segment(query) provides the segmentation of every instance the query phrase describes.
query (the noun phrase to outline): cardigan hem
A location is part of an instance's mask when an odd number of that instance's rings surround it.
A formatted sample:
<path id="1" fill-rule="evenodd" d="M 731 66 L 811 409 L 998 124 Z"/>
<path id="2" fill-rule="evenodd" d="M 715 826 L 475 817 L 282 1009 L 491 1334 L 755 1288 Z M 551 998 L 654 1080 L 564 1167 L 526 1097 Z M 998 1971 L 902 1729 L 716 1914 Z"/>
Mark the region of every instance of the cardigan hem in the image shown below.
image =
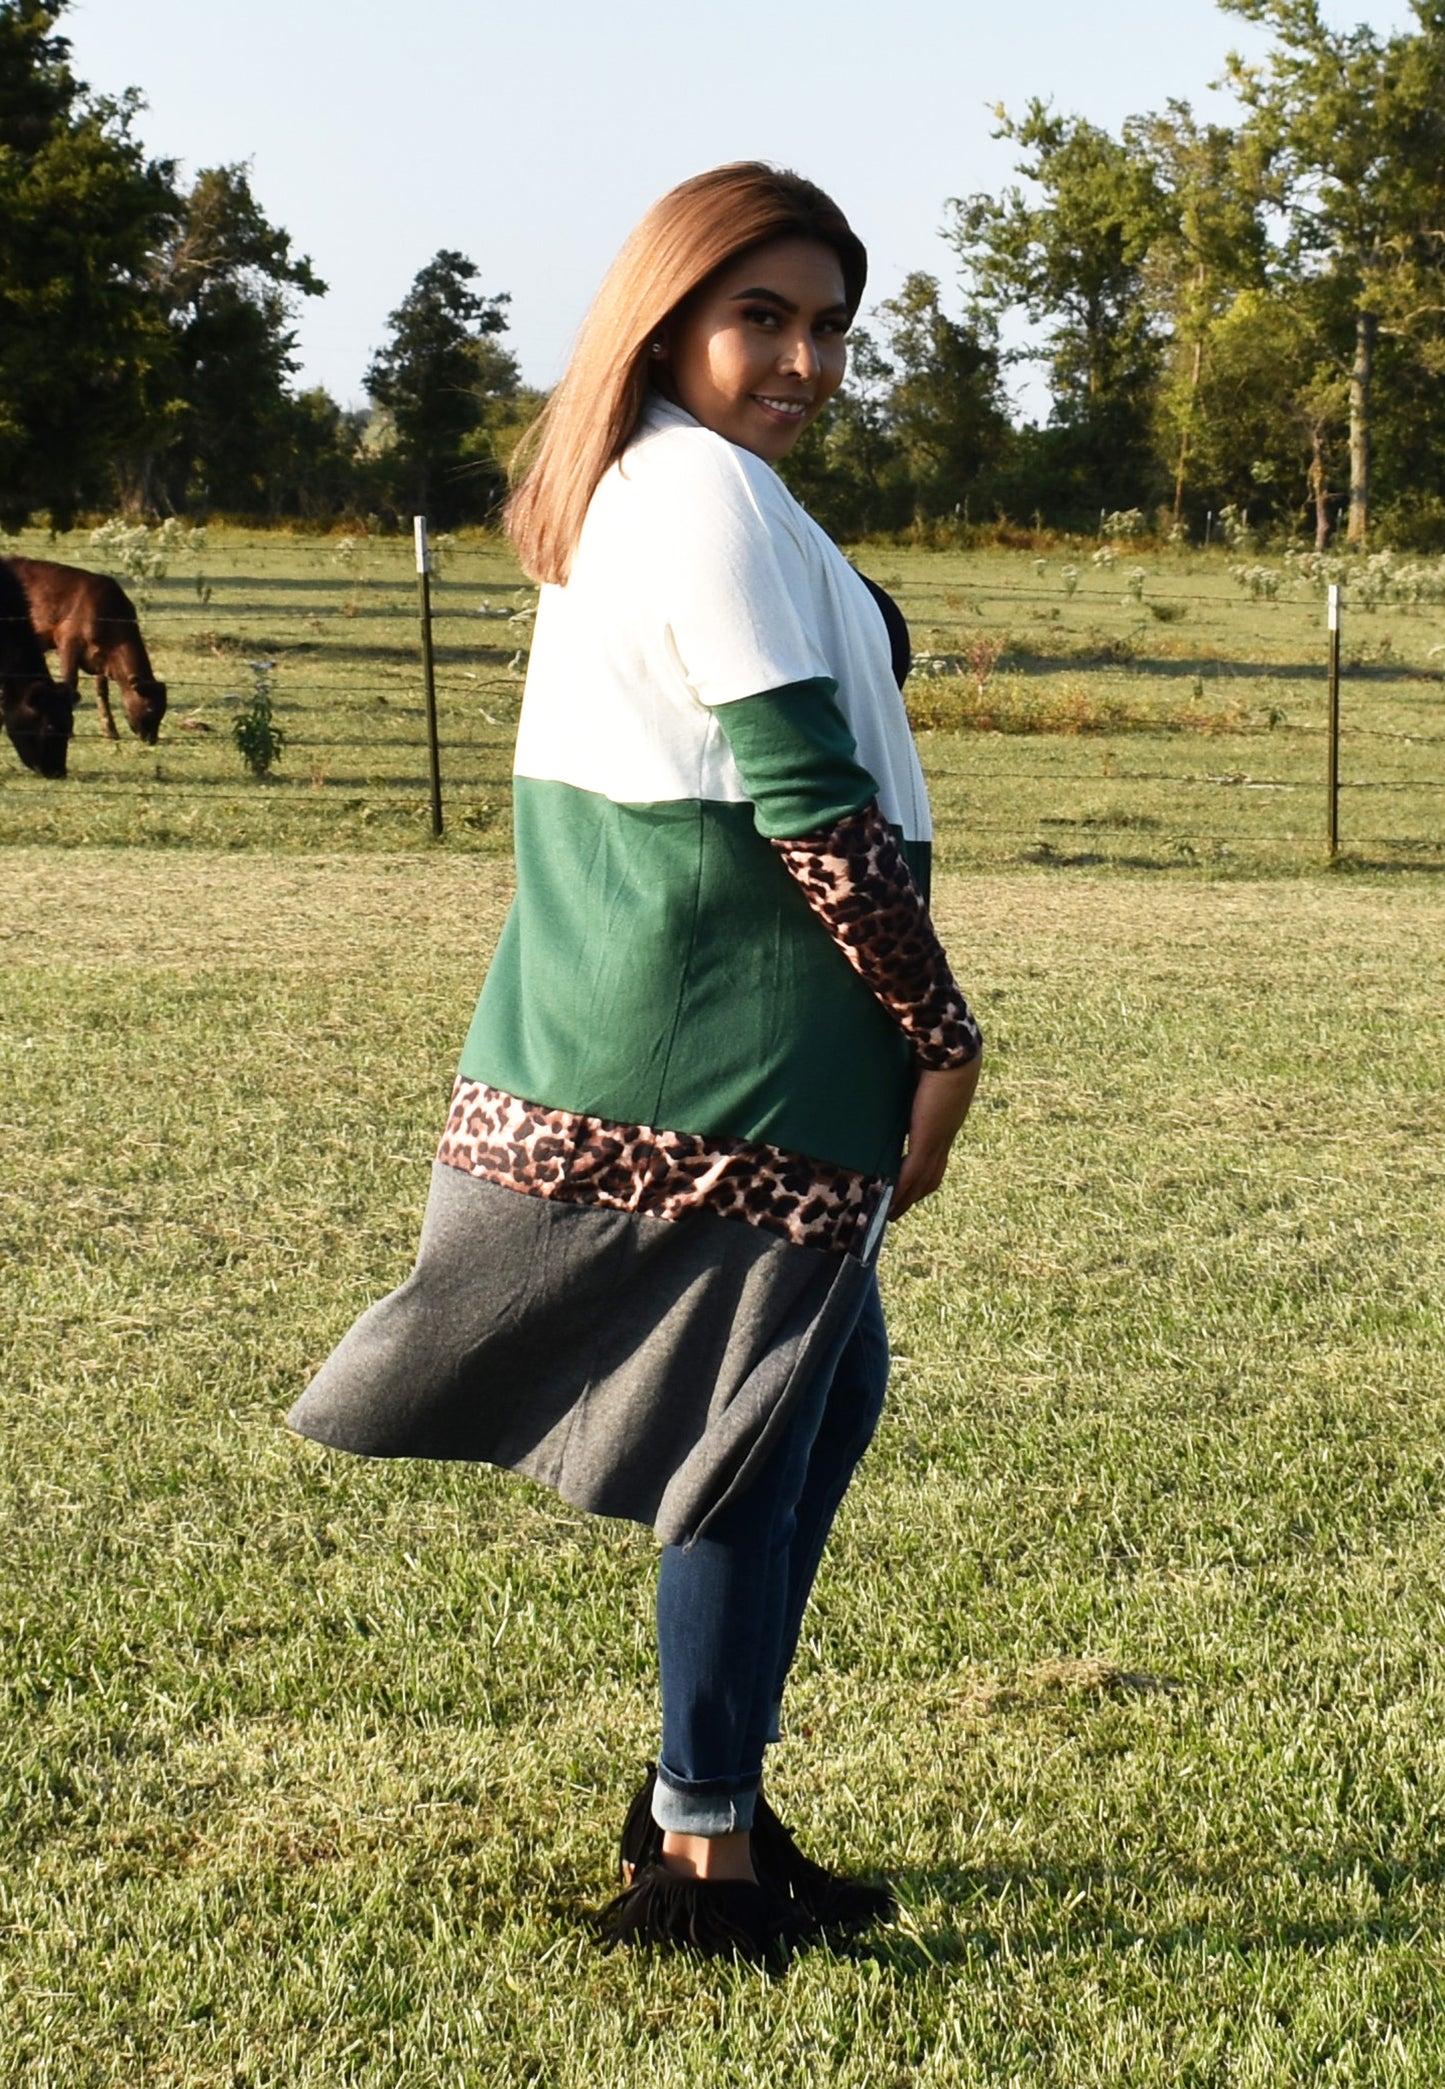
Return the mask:
<path id="1" fill-rule="evenodd" d="M 858 1253 L 887 1185 L 887 1178 L 871 1176 L 759 1142 L 627 1124 L 538 1105 L 475 1081 L 457 1078 L 436 1161 L 505 1189 L 557 1201 L 677 1221 L 702 1211 L 755 1227 L 798 1246 L 835 1254 Z"/>

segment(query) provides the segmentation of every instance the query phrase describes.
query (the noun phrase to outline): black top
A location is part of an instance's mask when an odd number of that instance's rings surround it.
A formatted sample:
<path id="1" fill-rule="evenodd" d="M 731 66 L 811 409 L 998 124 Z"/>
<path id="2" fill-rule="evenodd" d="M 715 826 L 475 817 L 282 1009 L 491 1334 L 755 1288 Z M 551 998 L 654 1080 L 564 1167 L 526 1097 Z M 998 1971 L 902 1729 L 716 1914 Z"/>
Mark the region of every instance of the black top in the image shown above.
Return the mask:
<path id="1" fill-rule="evenodd" d="M 859 576 L 876 602 L 883 616 L 889 639 L 893 672 L 900 692 L 910 671 L 912 658 L 910 636 L 906 621 L 898 605 L 884 588 L 860 572 Z"/>

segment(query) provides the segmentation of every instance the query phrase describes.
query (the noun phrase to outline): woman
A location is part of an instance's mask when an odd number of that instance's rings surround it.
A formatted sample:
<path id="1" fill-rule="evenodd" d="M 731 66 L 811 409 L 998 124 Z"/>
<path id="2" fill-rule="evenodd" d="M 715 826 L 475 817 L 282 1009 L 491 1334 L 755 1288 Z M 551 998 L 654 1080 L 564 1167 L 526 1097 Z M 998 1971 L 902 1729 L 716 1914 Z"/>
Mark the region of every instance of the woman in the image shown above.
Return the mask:
<path id="1" fill-rule="evenodd" d="M 888 1354 L 872 1268 L 883 1223 L 937 1189 L 974 1090 L 982 1046 L 924 908 L 930 816 L 899 692 L 908 647 L 898 611 L 857 576 L 772 470 L 838 387 L 865 275 L 865 253 L 833 202 L 800 177 L 744 162 L 687 181 L 654 206 L 614 263 L 536 433 L 507 517 L 522 565 L 542 586 L 515 757 L 517 893 L 464 1048 L 413 1276 L 354 1326 L 289 1417 L 300 1432 L 358 1453 L 486 1459 L 541 1478 L 584 1507 L 653 1523 L 664 1543 L 657 1602 L 663 1745 L 623 1829 L 624 1890 L 601 1918 L 609 1942 L 669 1942 L 756 1956 L 887 1912 L 889 1895 L 809 1862 L 759 1794 L 763 1759 L 827 1530 L 881 1409 Z"/>

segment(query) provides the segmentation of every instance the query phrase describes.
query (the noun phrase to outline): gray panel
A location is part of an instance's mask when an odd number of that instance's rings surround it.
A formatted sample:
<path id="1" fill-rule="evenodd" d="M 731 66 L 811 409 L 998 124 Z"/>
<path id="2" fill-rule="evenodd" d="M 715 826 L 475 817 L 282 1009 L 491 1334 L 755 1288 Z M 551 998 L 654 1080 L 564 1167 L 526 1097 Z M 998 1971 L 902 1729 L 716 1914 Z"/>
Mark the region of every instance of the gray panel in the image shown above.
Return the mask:
<path id="1" fill-rule="evenodd" d="M 361 1316 L 286 1418 L 291 1427 L 319 1442 L 358 1454 L 480 1460 L 527 1473 L 582 1508 L 653 1524 L 664 1542 L 683 1542 L 757 1467 L 792 1400 L 842 1347 L 867 1279 L 864 1263 L 790 1244 L 751 1226 L 701 1211 L 678 1222 L 568 1205 L 492 1186 L 458 1170 L 436 1164 L 415 1268 L 404 1284 Z"/>

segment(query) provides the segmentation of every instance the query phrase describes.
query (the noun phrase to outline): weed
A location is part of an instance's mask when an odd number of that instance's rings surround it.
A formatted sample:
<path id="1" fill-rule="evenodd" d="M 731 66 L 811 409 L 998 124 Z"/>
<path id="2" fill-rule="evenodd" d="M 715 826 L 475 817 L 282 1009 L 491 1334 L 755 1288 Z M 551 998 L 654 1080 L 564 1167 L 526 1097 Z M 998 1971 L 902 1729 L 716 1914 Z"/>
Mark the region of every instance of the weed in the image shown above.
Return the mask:
<path id="1" fill-rule="evenodd" d="M 253 660 L 247 663 L 252 679 L 248 698 L 236 697 L 232 700 L 241 705 L 232 725 L 233 738 L 247 768 L 257 778 L 265 777 L 280 758 L 284 748 L 286 735 L 274 722 L 274 685 L 275 663 L 270 660 Z"/>
<path id="2" fill-rule="evenodd" d="M 132 584 L 138 608 L 143 612 L 149 607 L 154 586 L 164 578 L 172 559 L 179 554 L 197 558 L 206 545 L 205 527 L 188 527 L 173 516 L 154 528 L 143 523 L 132 524 L 117 516 L 91 530 L 89 545 L 103 554 L 106 565 Z M 195 591 L 202 605 L 208 603 L 213 590 L 199 570 L 194 577 Z"/>
<path id="3" fill-rule="evenodd" d="M 1282 573 L 1277 569 L 1260 564 L 1235 566 L 1232 570 L 1232 577 L 1238 586 L 1247 592 L 1253 600 L 1274 600 L 1278 597 Z"/>
<path id="4" fill-rule="evenodd" d="M 1006 649 L 1006 638 L 983 633 L 969 635 L 962 650 L 962 657 L 974 681 L 977 691 L 981 695 Z"/>
<path id="5" fill-rule="evenodd" d="M 959 674 L 949 678 L 933 677 L 908 689 L 907 706 L 913 724 L 923 730 L 993 732 L 1011 735 L 1059 734 L 1069 736 L 1111 731 L 1157 730 L 1161 720 L 1117 695 L 1083 683 L 1043 688 L 1014 676 L 987 683 Z"/>
<path id="6" fill-rule="evenodd" d="M 369 534 L 355 535 L 347 534 L 338 539 L 332 551 L 333 562 L 341 567 L 351 581 L 350 592 L 343 606 L 343 614 L 354 618 L 358 613 L 361 593 L 366 583 L 370 561 L 371 541 Z"/>
<path id="7" fill-rule="evenodd" d="M 1247 512 L 1232 504 L 1227 504 L 1219 510 L 1217 520 L 1219 533 L 1225 544 L 1232 550 L 1246 554 L 1255 547 L 1255 534 L 1249 525 Z"/>

